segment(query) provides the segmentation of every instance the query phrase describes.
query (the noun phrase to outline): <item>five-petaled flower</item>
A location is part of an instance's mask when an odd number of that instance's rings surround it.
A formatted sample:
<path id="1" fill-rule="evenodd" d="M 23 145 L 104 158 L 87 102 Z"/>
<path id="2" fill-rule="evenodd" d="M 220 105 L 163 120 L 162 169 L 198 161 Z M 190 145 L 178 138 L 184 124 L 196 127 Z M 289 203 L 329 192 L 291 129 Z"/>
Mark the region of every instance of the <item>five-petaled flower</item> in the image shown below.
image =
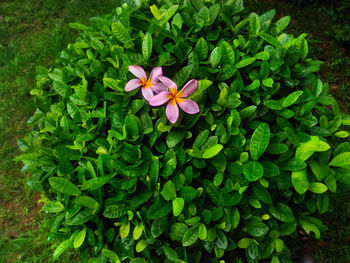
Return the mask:
<path id="1" fill-rule="evenodd" d="M 168 87 L 169 91 L 163 91 L 151 98 L 149 102 L 151 106 L 159 106 L 164 104 L 169 101 L 166 107 L 166 115 L 169 121 L 174 124 L 177 120 L 179 116 L 179 112 L 178 105 L 186 114 L 197 114 L 200 110 L 196 102 L 189 99 L 184 99 L 195 91 L 197 87 L 197 80 L 193 79 L 188 82 L 182 89 L 182 90 L 178 92 L 176 83 L 166 77 L 162 76 L 158 78 L 164 85 Z"/>
<path id="2" fill-rule="evenodd" d="M 125 89 L 126 92 L 129 92 L 141 86 L 141 90 L 144 97 L 148 102 L 153 96 L 153 92 L 158 93 L 167 90 L 167 89 L 163 84 L 158 82 L 160 76 L 162 76 L 162 69 L 161 67 L 157 67 L 152 70 L 148 79 L 147 76 L 143 68 L 139 66 L 135 65 L 131 65 L 128 67 L 130 72 L 137 77 L 137 79 L 133 79 L 127 82 Z"/>

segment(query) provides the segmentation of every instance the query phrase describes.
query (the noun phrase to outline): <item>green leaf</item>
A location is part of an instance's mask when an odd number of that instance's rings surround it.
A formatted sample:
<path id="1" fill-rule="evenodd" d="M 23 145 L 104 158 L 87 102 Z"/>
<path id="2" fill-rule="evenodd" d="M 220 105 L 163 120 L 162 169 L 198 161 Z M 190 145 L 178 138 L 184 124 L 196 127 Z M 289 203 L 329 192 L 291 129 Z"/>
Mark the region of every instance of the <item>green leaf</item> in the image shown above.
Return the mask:
<path id="1" fill-rule="evenodd" d="M 317 198 L 317 207 L 320 214 L 322 214 L 326 212 L 327 212 L 327 211 L 329 207 L 329 203 L 330 199 L 328 194 L 326 193 L 324 194 L 318 195 Z"/>
<path id="2" fill-rule="evenodd" d="M 324 180 L 323 179 L 327 176 L 328 176 L 330 167 L 323 163 L 318 163 L 317 161 L 313 160 L 311 161 L 308 162 L 308 163 L 313 173 L 318 181 Z"/>
<path id="3" fill-rule="evenodd" d="M 102 255 L 107 258 L 111 260 L 112 262 L 116 263 L 120 262 L 120 260 L 117 254 L 113 251 L 106 248 L 103 248 L 102 251 Z"/>
<path id="4" fill-rule="evenodd" d="M 328 165 L 331 166 L 339 167 L 343 167 L 345 168 L 350 165 L 350 152 L 343 152 L 334 157 Z"/>
<path id="5" fill-rule="evenodd" d="M 175 199 L 174 199 L 172 203 L 173 205 L 173 212 L 174 216 L 179 216 L 181 213 L 184 207 L 184 199 L 182 198 L 177 198 Z"/>
<path id="6" fill-rule="evenodd" d="M 263 79 L 262 83 L 265 87 L 269 87 L 272 88 L 274 84 L 274 80 L 271 78 L 265 78 L 267 79 Z"/>
<path id="7" fill-rule="evenodd" d="M 239 113 L 241 117 L 241 119 L 245 119 L 247 118 L 256 112 L 257 108 L 256 106 L 252 105 L 253 106 L 249 106 L 241 110 Z"/>
<path id="8" fill-rule="evenodd" d="M 259 160 L 259 159 L 263 154 L 267 148 L 270 138 L 270 129 L 267 123 L 261 123 L 255 130 L 252 136 L 250 144 L 250 152 L 251 156 L 254 161 Z"/>
<path id="9" fill-rule="evenodd" d="M 294 232 L 296 231 L 297 223 L 296 221 L 292 221 L 294 222 L 286 223 L 282 223 L 280 226 L 280 230 L 279 230 L 281 235 L 284 236 L 290 235 Z"/>
<path id="10" fill-rule="evenodd" d="M 139 253 L 143 251 L 148 245 L 148 244 L 147 240 L 143 239 L 145 240 L 141 240 L 136 244 L 135 249 L 137 253 Z"/>
<path id="11" fill-rule="evenodd" d="M 221 68 L 221 69 L 217 78 L 219 79 L 217 80 L 224 81 L 230 78 L 235 74 L 236 70 L 232 65 L 226 64 Z"/>
<path id="12" fill-rule="evenodd" d="M 166 138 L 166 142 L 169 148 L 173 148 L 174 147 L 183 140 L 186 134 L 186 131 L 184 130 L 176 130 L 178 131 L 173 131 L 168 134 Z"/>
<path id="13" fill-rule="evenodd" d="M 223 199 L 222 195 L 216 188 L 213 183 L 208 180 L 204 180 L 203 183 L 204 188 L 208 196 L 214 204 L 215 204 L 219 206 L 223 204 Z"/>
<path id="14" fill-rule="evenodd" d="M 187 230 L 184 235 L 182 239 L 182 244 L 184 247 L 189 246 L 190 246 L 196 242 L 198 238 L 198 227 L 194 226 L 193 226 Z"/>
<path id="15" fill-rule="evenodd" d="M 54 200 L 56 201 L 50 201 L 44 204 L 46 205 L 43 206 L 43 210 L 49 213 L 56 213 L 60 212 L 64 210 L 64 206 L 60 201 Z"/>
<path id="16" fill-rule="evenodd" d="M 80 190 L 72 183 L 66 179 L 65 178 L 55 177 L 50 177 L 49 180 L 51 187 L 60 192 L 66 194 L 76 196 L 81 194 Z"/>
<path id="17" fill-rule="evenodd" d="M 198 233 L 199 239 L 203 240 L 207 239 L 207 229 L 205 225 L 206 224 L 200 224 L 198 229 Z"/>
<path id="18" fill-rule="evenodd" d="M 159 21 L 164 15 L 164 13 L 160 14 L 158 7 L 155 5 L 154 5 L 150 6 L 150 8 L 151 12 L 155 18 Z"/>
<path id="19" fill-rule="evenodd" d="M 275 242 L 276 251 L 277 253 L 281 253 L 283 250 L 285 246 L 283 240 L 279 239 L 276 239 Z"/>
<path id="20" fill-rule="evenodd" d="M 68 96 L 69 89 L 68 84 L 67 86 L 64 82 L 60 81 L 53 81 L 53 87 L 54 89 L 57 93 L 58 94 L 64 98 Z"/>
<path id="21" fill-rule="evenodd" d="M 299 145 L 296 150 L 295 157 L 300 160 L 303 161 L 307 160 L 310 156 L 311 157 L 315 152 L 326 151 L 331 147 L 325 142 L 318 139 L 320 138 L 316 136 L 311 136 L 310 140 L 304 143 L 299 144 Z"/>
<path id="22" fill-rule="evenodd" d="M 254 12 L 249 15 L 249 21 L 250 35 L 253 35 L 251 36 L 256 37 L 259 33 L 261 26 L 260 19 L 258 15 Z"/>
<path id="23" fill-rule="evenodd" d="M 81 230 L 75 238 L 73 244 L 74 248 L 76 249 L 80 247 L 83 243 L 85 239 L 87 230 L 87 228 L 85 228 Z"/>
<path id="24" fill-rule="evenodd" d="M 220 12 L 221 6 L 220 8 L 220 4 L 216 3 L 218 4 L 211 5 L 209 8 L 210 19 L 209 24 L 210 26 L 213 22 L 214 24 L 215 19 L 216 19 Z"/>
<path id="25" fill-rule="evenodd" d="M 170 202 L 166 202 L 166 203 L 161 201 L 157 201 L 148 209 L 147 214 L 148 219 L 158 219 L 163 217 L 169 214 L 172 210 L 172 205 Z"/>
<path id="26" fill-rule="evenodd" d="M 147 201 L 152 197 L 153 193 L 152 191 L 142 191 L 134 196 L 133 200 L 131 202 L 131 207 L 135 209 Z"/>
<path id="27" fill-rule="evenodd" d="M 247 58 L 240 61 L 235 65 L 237 69 L 245 67 L 253 63 L 254 61 L 255 63 L 256 58 L 254 57 L 249 57 L 251 58 Z"/>
<path id="28" fill-rule="evenodd" d="M 99 203 L 93 198 L 88 196 L 81 196 L 78 198 L 78 202 L 80 203 L 84 206 L 89 208 L 96 209 L 99 207 Z"/>
<path id="29" fill-rule="evenodd" d="M 212 146 L 204 151 L 202 158 L 205 159 L 210 159 L 217 155 L 223 148 L 223 145 L 219 144 L 216 144 Z"/>
<path id="30" fill-rule="evenodd" d="M 307 56 L 308 52 L 308 44 L 306 40 L 304 39 L 300 39 L 302 40 L 298 41 L 296 46 L 298 53 L 297 53 L 302 60 L 305 60 Z"/>
<path id="31" fill-rule="evenodd" d="M 131 48 L 133 45 L 133 43 L 130 37 L 130 34 L 128 30 L 124 27 L 122 23 L 118 21 L 119 22 L 116 22 L 112 23 L 112 31 L 116 37 L 121 43 L 125 45 L 126 48 Z"/>
<path id="32" fill-rule="evenodd" d="M 290 16 L 287 16 L 283 17 L 277 21 L 275 25 L 276 25 L 276 34 L 278 34 L 284 30 L 288 25 L 290 21 L 291 17 Z"/>
<path id="33" fill-rule="evenodd" d="M 133 259 L 128 263 L 149 263 L 143 258 L 137 257 Z"/>
<path id="34" fill-rule="evenodd" d="M 285 107 L 285 108 L 290 106 L 294 104 L 303 93 L 303 91 L 296 91 L 290 94 L 285 98 L 284 98 L 282 102 L 282 106 Z"/>
<path id="35" fill-rule="evenodd" d="M 145 59 L 148 60 L 150 57 L 151 56 L 153 43 L 151 34 L 147 32 L 143 39 L 142 46 L 142 53 Z"/>
<path id="36" fill-rule="evenodd" d="M 244 90 L 248 91 L 252 91 L 260 87 L 260 81 L 258 80 L 254 80 L 252 83 L 247 86 L 244 87 Z"/>
<path id="37" fill-rule="evenodd" d="M 245 226 L 247 230 L 247 232 L 251 235 L 255 237 L 260 237 L 265 235 L 268 233 L 269 227 L 265 224 L 263 222 L 255 221 L 249 221 Z"/>
<path id="38" fill-rule="evenodd" d="M 321 194 L 327 191 L 328 189 L 328 187 L 322 183 L 318 182 L 313 182 L 311 183 L 310 184 L 308 190 L 312 192 L 317 194 Z"/>
<path id="39" fill-rule="evenodd" d="M 203 6 L 199 11 L 197 14 L 196 19 L 196 23 L 199 24 L 205 25 L 209 25 L 210 20 L 210 16 L 209 9 L 205 6 Z"/>
<path id="40" fill-rule="evenodd" d="M 235 229 L 236 229 L 240 221 L 240 215 L 238 210 L 235 206 L 232 210 L 232 216 L 231 214 L 232 218 L 232 228 Z"/>
<path id="41" fill-rule="evenodd" d="M 215 48 L 214 48 L 211 53 L 210 55 L 210 59 L 209 60 L 211 64 L 212 67 L 215 68 L 218 66 L 221 60 L 222 53 L 221 51 L 221 47 L 219 46 Z"/>
<path id="42" fill-rule="evenodd" d="M 182 240 L 183 237 L 185 232 L 189 229 L 188 228 L 184 223 L 175 223 L 171 225 L 170 232 L 170 236 L 171 240 L 175 241 L 179 241 Z"/>
<path id="43" fill-rule="evenodd" d="M 163 245 L 162 248 L 163 251 L 165 255 L 171 262 L 175 262 L 175 263 L 179 262 L 180 259 L 178 255 L 175 250 L 174 250 L 167 246 Z"/>
<path id="44" fill-rule="evenodd" d="M 169 201 L 170 200 L 174 200 L 176 197 L 176 192 L 174 183 L 170 180 L 165 183 L 165 184 L 162 191 L 161 190 L 161 194 L 165 200 Z"/>
<path id="45" fill-rule="evenodd" d="M 283 222 L 292 222 L 295 220 L 294 216 L 290 207 L 289 207 L 285 204 L 278 202 L 277 202 L 276 206 L 270 206 L 269 210 L 272 215 L 277 219 Z"/>
<path id="46" fill-rule="evenodd" d="M 127 213 L 128 208 L 124 205 L 126 204 L 116 204 L 112 205 L 106 206 L 104 211 L 103 214 L 104 217 L 112 219 L 119 218 L 123 216 Z"/>
<path id="47" fill-rule="evenodd" d="M 336 132 L 334 135 L 339 138 L 347 138 L 350 134 L 349 132 L 345 131 L 338 131 L 340 132 Z"/>
<path id="48" fill-rule="evenodd" d="M 308 190 L 309 186 L 309 182 L 306 169 L 302 169 L 304 170 L 293 171 L 292 174 L 292 184 L 295 189 L 298 192 L 296 193 L 302 194 L 306 192 Z"/>
<path id="49" fill-rule="evenodd" d="M 182 68 L 174 75 L 173 80 L 178 86 L 178 88 L 179 88 L 185 84 L 185 83 L 189 77 L 192 71 L 193 67 L 191 66 L 186 66 Z"/>
<path id="50" fill-rule="evenodd" d="M 235 65 L 235 55 L 233 49 L 231 45 L 225 41 L 222 41 L 220 44 L 222 52 L 222 59 L 225 64 Z"/>
<path id="51" fill-rule="evenodd" d="M 198 87 L 197 88 L 188 98 L 190 99 L 194 99 L 196 100 L 198 98 L 203 94 L 205 94 L 206 90 L 211 86 L 213 82 L 209 80 L 199 80 L 197 84 Z"/>
<path id="52" fill-rule="evenodd" d="M 217 239 L 215 243 L 216 246 L 221 249 L 226 249 L 228 245 L 227 237 L 226 236 L 222 231 L 218 230 L 217 233 Z"/>
<path id="53" fill-rule="evenodd" d="M 125 121 L 125 128 L 127 133 L 133 138 L 135 138 L 139 136 L 139 127 L 138 123 L 140 122 L 138 117 L 130 114 L 126 116 Z"/>
<path id="54" fill-rule="evenodd" d="M 284 144 L 277 143 L 275 144 L 270 144 L 267 149 L 267 152 L 271 154 L 281 154 L 287 152 L 289 148 L 288 147 L 288 146 Z"/>
<path id="55" fill-rule="evenodd" d="M 245 249 L 249 247 L 253 241 L 253 239 L 249 238 L 243 238 L 239 240 L 237 244 L 238 247 L 242 249 Z"/>
<path id="56" fill-rule="evenodd" d="M 243 172 L 245 177 L 248 181 L 253 182 L 259 180 L 264 174 L 264 169 L 262 165 L 257 161 L 250 161 L 246 163 L 243 168 Z"/>
<path id="57" fill-rule="evenodd" d="M 101 188 L 104 184 L 108 183 L 108 182 L 111 178 L 115 177 L 116 174 L 109 174 L 111 175 L 106 175 L 90 179 L 90 180 L 85 181 L 81 187 L 81 190 L 86 190 L 90 189 L 91 190 L 95 190 Z"/>
<path id="58" fill-rule="evenodd" d="M 167 9 L 164 13 L 164 15 L 161 20 L 160 23 L 161 26 L 169 20 L 170 20 L 170 18 L 174 16 L 179 6 L 180 5 L 172 5 L 171 7 Z"/>
<path id="59" fill-rule="evenodd" d="M 81 211 L 73 217 L 68 219 L 66 219 L 66 224 L 69 225 L 81 225 L 91 220 L 95 215 L 94 210 L 89 208 L 85 208 L 85 209 Z"/>
<path id="60" fill-rule="evenodd" d="M 262 201 L 263 202 L 267 204 L 272 204 L 272 201 L 271 196 L 268 190 L 267 190 L 259 184 L 255 184 L 253 187 L 253 192 L 257 199 Z M 265 171 L 264 172 L 265 174 Z"/>
<path id="61" fill-rule="evenodd" d="M 267 51 L 264 51 L 257 53 L 255 56 L 256 59 L 263 60 L 268 60 L 270 57 L 270 53 L 267 52 Z"/>
<path id="62" fill-rule="evenodd" d="M 307 218 L 305 219 L 300 219 L 299 222 L 302 227 L 307 234 L 310 234 L 311 231 L 314 232 L 316 240 L 320 238 L 320 231 L 318 227 L 309 220 Z"/>
<path id="63" fill-rule="evenodd" d="M 279 167 L 272 162 L 266 161 L 262 161 L 261 164 L 263 165 L 264 171 L 264 176 L 271 177 L 273 177 L 279 175 L 280 173 Z"/>
<path id="64" fill-rule="evenodd" d="M 53 259 L 54 261 L 59 258 L 62 253 L 70 247 L 71 247 L 72 243 L 72 242 L 71 238 L 70 238 L 66 240 L 61 243 L 60 244 L 55 250 L 53 254 Z"/>
<path id="65" fill-rule="evenodd" d="M 198 55 L 198 56 L 201 60 L 205 60 L 207 56 L 208 52 L 208 45 L 205 39 L 204 38 L 200 38 L 196 44 L 195 49 L 195 50 Z"/>
<path id="66" fill-rule="evenodd" d="M 282 49 L 283 47 L 281 43 L 275 38 L 269 34 L 265 32 L 260 32 L 259 35 L 260 37 L 270 44 L 278 48 Z"/>

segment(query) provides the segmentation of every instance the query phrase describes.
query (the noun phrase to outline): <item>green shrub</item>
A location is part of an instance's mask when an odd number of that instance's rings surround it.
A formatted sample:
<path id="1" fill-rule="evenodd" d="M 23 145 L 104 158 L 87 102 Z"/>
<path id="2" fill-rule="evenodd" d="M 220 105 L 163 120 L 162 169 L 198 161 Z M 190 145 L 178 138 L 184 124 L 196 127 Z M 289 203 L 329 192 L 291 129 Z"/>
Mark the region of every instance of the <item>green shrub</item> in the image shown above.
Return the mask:
<path id="1" fill-rule="evenodd" d="M 58 258 L 69 246 L 81 250 L 83 259 L 90 258 L 88 262 L 220 262 L 256 262 L 267 259 L 272 262 L 291 262 L 291 254 L 285 242 L 290 238 L 298 238 L 298 228 L 318 238 L 325 227 L 316 215 L 327 212 L 330 193 L 336 191 L 337 181 L 347 178 L 350 161 L 350 147 L 348 143 L 334 144 L 350 134 L 340 130 L 341 124 L 350 125 L 350 119 L 341 113 L 336 101 L 328 94 L 328 85 L 321 82 L 315 74 L 322 62 L 308 58 L 308 45 L 304 34 L 297 37 L 283 32 L 289 22 L 289 16 L 272 23 L 276 11 L 270 11 L 260 16 L 255 13 L 246 14 L 241 0 L 220 3 L 197 1 L 158 1 L 157 6 L 150 2 L 129 1 L 108 16 L 92 18 L 90 27 L 74 23 L 70 26 L 82 31 L 77 41 L 60 53 L 54 68 L 48 70 L 38 66 L 37 87 L 31 91 L 37 104 L 37 110 L 28 122 L 33 131 L 25 138 L 18 141 L 24 154 L 16 158 L 24 163 L 23 171 L 30 174 L 27 183 L 46 194 L 44 210 L 56 216 L 49 236 L 53 241 L 58 235 L 67 237 L 55 250 L 53 257 Z M 190 79 L 198 79 L 198 88 L 190 97 L 200 106 L 200 114 L 182 115 L 174 125 L 166 119 L 164 107 L 151 108 L 139 90 L 124 93 L 124 86 L 133 76 L 128 71 L 128 65 L 139 65 L 148 70 L 158 66 L 162 66 L 164 75 L 172 79 L 181 87 Z"/>

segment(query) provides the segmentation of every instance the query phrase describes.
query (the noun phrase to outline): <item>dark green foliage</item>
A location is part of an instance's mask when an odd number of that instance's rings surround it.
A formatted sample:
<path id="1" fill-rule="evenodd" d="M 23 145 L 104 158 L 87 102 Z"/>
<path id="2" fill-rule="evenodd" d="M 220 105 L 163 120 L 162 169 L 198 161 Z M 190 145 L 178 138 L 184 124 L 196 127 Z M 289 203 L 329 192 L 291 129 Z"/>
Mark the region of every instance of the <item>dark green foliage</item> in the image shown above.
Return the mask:
<path id="1" fill-rule="evenodd" d="M 37 110 L 29 122 L 33 132 L 19 142 L 24 153 L 16 158 L 25 164 L 23 171 L 30 173 L 38 188 L 43 188 L 50 201 L 46 202 L 45 209 L 60 218 L 60 231 L 66 233 L 67 239 L 55 250 L 54 257 L 58 257 L 68 246 L 81 249 L 83 257 L 92 257 L 88 262 L 215 262 L 243 258 L 250 262 L 267 259 L 277 262 L 291 262 L 289 249 L 283 241 L 286 236 L 297 237 L 297 227 L 318 238 L 325 227 L 316 215 L 327 211 L 330 192 L 336 192 L 337 181 L 348 179 L 350 144 L 334 145 L 337 137 L 348 137 L 348 132 L 339 130 L 342 124 L 350 125 L 349 118 L 341 113 L 336 102 L 328 93 L 328 85 L 321 82 L 315 74 L 322 62 L 309 59 L 305 33 L 297 37 L 283 32 L 289 22 L 289 17 L 273 22 L 275 11 L 270 11 L 260 16 L 254 13 L 247 15 L 240 0 L 217 4 L 195 0 L 177 4 L 161 1 L 157 6 L 130 0 L 107 16 L 91 19 L 91 27 L 72 23 L 72 27 L 82 31 L 77 41 L 61 52 L 55 67 L 50 69 L 38 67 L 37 86 L 32 92 L 37 104 Z M 200 105 L 201 111 L 196 115 L 183 115 L 174 126 L 165 119 L 164 108 L 151 109 L 138 92 L 125 93 L 123 89 L 130 76 L 128 65 L 141 65 L 149 71 L 156 66 L 162 66 L 165 73 L 181 85 L 191 78 L 198 79 L 198 90 L 190 96 Z M 52 235 L 59 233 L 56 225 Z"/>

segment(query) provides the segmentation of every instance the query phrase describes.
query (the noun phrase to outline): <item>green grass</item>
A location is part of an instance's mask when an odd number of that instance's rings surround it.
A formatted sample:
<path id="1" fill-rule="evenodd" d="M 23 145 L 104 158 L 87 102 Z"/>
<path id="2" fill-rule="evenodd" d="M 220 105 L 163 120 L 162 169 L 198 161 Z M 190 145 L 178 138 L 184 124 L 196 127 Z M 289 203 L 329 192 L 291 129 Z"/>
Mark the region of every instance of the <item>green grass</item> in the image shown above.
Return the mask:
<path id="1" fill-rule="evenodd" d="M 117 4 L 116 0 L 1 0 L 0 5 L 0 138 L 0 252 L 0 262 L 50 262 L 52 251 L 50 244 L 47 240 L 47 234 L 50 228 L 50 222 L 48 218 L 37 213 L 40 208 L 37 204 L 38 199 L 25 184 L 25 176 L 20 173 L 20 165 L 13 162 L 13 158 L 19 153 L 16 144 L 17 139 L 23 137 L 28 130 L 26 123 L 27 119 L 31 116 L 34 110 L 34 104 L 28 92 L 35 86 L 35 66 L 40 65 L 48 67 L 54 64 L 56 54 L 76 38 L 76 32 L 67 25 L 72 22 L 88 23 L 90 17 L 97 16 L 110 12 Z M 66 255 L 60 262 L 72 262 L 74 255 Z"/>
<path id="2" fill-rule="evenodd" d="M 65 48 L 67 44 L 74 40 L 76 32 L 68 27 L 68 23 L 73 22 L 88 23 L 89 17 L 109 13 L 111 9 L 116 7 L 117 0 L 1 0 L 0 6 L 0 161 L 0 262 L 51 262 L 51 256 L 53 249 L 51 242 L 47 241 L 47 234 L 50 228 L 50 219 L 43 215 L 37 215 L 41 207 L 37 204 L 38 196 L 30 192 L 30 187 L 25 186 L 25 176 L 20 173 L 20 165 L 11 161 L 19 153 L 16 144 L 17 139 L 23 137 L 28 131 L 26 124 L 27 119 L 31 116 L 34 110 L 33 101 L 28 94 L 35 84 L 35 66 L 40 65 L 48 67 L 53 65 L 58 52 Z M 350 113 L 350 58 L 342 48 L 326 34 L 328 24 L 332 22 L 321 12 L 315 12 L 315 7 L 305 7 L 300 10 L 287 1 L 269 0 L 245 0 L 246 4 L 253 11 L 260 13 L 273 8 L 277 8 L 277 16 L 288 15 L 292 16 L 290 31 L 297 35 L 304 32 L 309 33 L 308 39 L 311 44 L 310 51 L 315 59 L 320 59 L 326 62 L 322 69 L 322 79 L 329 82 L 334 95 L 341 103 L 342 109 Z M 315 244 L 316 251 L 315 256 L 318 263 L 350 262 L 350 227 L 346 227 L 350 219 L 350 204 L 347 200 L 350 191 L 343 186 L 333 200 L 334 205 L 329 214 L 323 216 L 329 229 L 324 235 L 323 248 L 319 243 Z M 80 262 L 72 250 L 60 257 L 60 262 Z"/>

